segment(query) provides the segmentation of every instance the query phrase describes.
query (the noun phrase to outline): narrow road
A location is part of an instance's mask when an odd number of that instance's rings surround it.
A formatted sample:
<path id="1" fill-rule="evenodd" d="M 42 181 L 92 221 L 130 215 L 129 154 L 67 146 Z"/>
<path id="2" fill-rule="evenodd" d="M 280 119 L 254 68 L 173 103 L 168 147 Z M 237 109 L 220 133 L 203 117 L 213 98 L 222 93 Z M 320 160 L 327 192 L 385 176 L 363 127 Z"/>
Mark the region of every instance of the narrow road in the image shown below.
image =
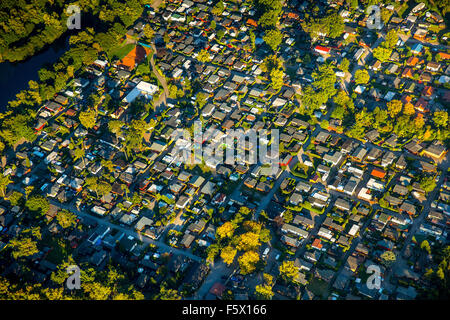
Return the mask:
<path id="1" fill-rule="evenodd" d="M 159 240 L 154 240 L 140 234 L 129 227 L 126 227 L 115 224 L 108 221 L 104 218 L 97 217 L 95 216 L 79 210 L 72 205 L 68 204 L 61 203 L 51 200 L 50 203 L 62 209 L 68 210 L 74 213 L 78 216 L 82 218 L 87 218 L 91 219 L 104 226 L 110 227 L 112 229 L 117 229 L 125 234 L 125 235 L 134 237 L 145 243 L 153 244 L 165 251 L 169 252 L 173 252 L 174 254 L 183 255 L 193 260 L 202 263 L 203 259 L 185 250 L 181 250 L 170 246 Z"/>
<path id="2" fill-rule="evenodd" d="M 397 254 L 397 259 L 388 272 L 384 281 L 385 285 L 389 285 L 392 276 L 400 265 L 407 263 L 403 257 L 405 251 L 409 244 L 411 244 L 413 236 L 417 233 L 418 230 L 430 211 L 431 205 L 438 193 L 445 177 L 445 173 L 447 172 L 449 165 L 448 160 L 444 165 L 443 171 L 437 184 L 434 190 L 427 195 L 427 199 L 425 203 L 422 211 L 419 216 L 414 220 L 412 225 L 409 231 L 406 239 L 401 249 Z"/>

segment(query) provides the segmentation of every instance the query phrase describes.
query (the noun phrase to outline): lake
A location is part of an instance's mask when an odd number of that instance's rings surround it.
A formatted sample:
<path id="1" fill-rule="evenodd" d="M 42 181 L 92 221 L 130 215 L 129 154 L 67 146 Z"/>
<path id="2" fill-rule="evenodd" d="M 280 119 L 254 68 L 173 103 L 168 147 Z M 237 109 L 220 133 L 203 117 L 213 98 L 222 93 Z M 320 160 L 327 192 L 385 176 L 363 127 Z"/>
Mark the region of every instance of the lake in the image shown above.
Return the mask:
<path id="1" fill-rule="evenodd" d="M 8 102 L 14 99 L 17 93 L 24 89 L 28 88 L 28 82 L 31 80 L 38 81 L 38 72 L 45 64 L 52 64 L 57 61 L 60 56 L 69 48 L 69 37 L 64 35 L 47 47 L 33 56 L 23 61 L 14 63 L 8 62 L 0 63 L 0 112 L 4 111 Z"/>

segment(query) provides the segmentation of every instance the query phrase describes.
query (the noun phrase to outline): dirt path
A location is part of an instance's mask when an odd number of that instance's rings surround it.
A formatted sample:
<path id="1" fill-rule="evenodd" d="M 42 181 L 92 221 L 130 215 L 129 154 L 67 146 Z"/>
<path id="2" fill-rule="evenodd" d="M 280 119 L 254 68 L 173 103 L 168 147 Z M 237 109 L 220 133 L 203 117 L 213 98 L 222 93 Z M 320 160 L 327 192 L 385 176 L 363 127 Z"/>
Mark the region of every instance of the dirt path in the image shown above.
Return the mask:
<path id="1" fill-rule="evenodd" d="M 152 69 L 153 72 L 161 84 L 163 88 L 163 92 L 155 103 L 155 108 L 159 107 L 163 102 L 165 106 L 167 104 L 166 100 L 169 95 L 169 92 L 167 84 L 165 77 L 160 74 L 155 65 L 153 55 L 153 53 L 150 58 L 150 62 Z M 156 53 L 156 48 L 154 44 L 154 43 L 151 44 L 153 52 L 154 53 Z"/>

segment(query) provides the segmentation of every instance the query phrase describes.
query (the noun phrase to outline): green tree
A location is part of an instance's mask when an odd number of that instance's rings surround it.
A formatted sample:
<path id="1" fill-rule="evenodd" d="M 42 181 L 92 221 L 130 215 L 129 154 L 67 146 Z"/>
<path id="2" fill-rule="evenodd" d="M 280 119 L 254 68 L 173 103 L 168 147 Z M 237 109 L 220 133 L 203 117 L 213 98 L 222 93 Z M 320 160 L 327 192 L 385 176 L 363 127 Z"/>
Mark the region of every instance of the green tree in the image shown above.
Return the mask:
<path id="1" fill-rule="evenodd" d="M 225 7 L 223 1 L 219 0 L 216 4 L 212 9 L 211 12 L 213 15 L 220 16 L 223 12 L 225 9 Z"/>
<path id="2" fill-rule="evenodd" d="M 157 294 L 157 299 L 160 300 L 181 300 L 181 296 L 179 295 L 178 291 L 174 289 L 170 289 L 163 287 L 162 286 L 158 295 Z"/>
<path id="3" fill-rule="evenodd" d="M 101 181 L 97 186 L 98 194 L 101 195 L 102 200 L 104 200 L 104 196 L 110 193 L 112 189 L 112 188 L 111 184 L 105 181 Z"/>
<path id="4" fill-rule="evenodd" d="M 277 52 L 278 48 L 280 45 L 282 41 L 282 33 L 277 29 L 270 29 L 265 32 L 265 33 L 263 37 L 264 42 L 275 52 Z"/>
<path id="5" fill-rule="evenodd" d="M 38 212 L 43 215 L 47 213 L 50 208 L 50 204 L 47 198 L 44 197 L 40 195 L 35 195 L 31 197 L 26 201 L 25 205 L 29 210 L 34 212 Z"/>
<path id="6" fill-rule="evenodd" d="M 239 265 L 241 270 L 241 273 L 244 275 L 249 274 L 256 270 L 256 265 L 259 260 L 259 254 L 255 251 L 248 251 L 238 258 Z"/>
<path id="7" fill-rule="evenodd" d="M 96 193 L 97 198 L 99 197 L 98 190 L 98 177 L 94 176 L 90 176 L 85 179 L 85 184 L 88 188 Z"/>
<path id="8" fill-rule="evenodd" d="M 326 22 L 329 27 L 328 36 L 332 38 L 336 38 L 341 36 L 344 31 L 344 27 L 345 25 L 342 17 L 338 13 L 334 13 L 326 18 Z"/>
<path id="9" fill-rule="evenodd" d="M 77 147 L 77 148 L 74 149 L 74 160 L 77 161 L 78 159 L 82 159 L 84 166 L 86 166 L 85 159 L 85 150 L 82 148 Z"/>
<path id="10" fill-rule="evenodd" d="M 225 222 L 224 224 L 217 228 L 216 232 L 219 239 L 222 238 L 231 238 L 233 235 L 235 228 L 235 226 L 230 222 Z"/>
<path id="11" fill-rule="evenodd" d="M 2 174 L 0 174 L 0 191 L 3 198 L 6 196 L 6 189 L 8 185 L 12 183 L 12 180 L 10 180 L 9 176 L 5 176 Z"/>
<path id="12" fill-rule="evenodd" d="M 23 257 L 27 257 L 35 254 L 39 252 L 36 241 L 33 240 L 29 237 L 25 237 L 21 239 L 12 239 L 9 244 L 12 249 L 12 255 L 14 259 L 17 259 Z"/>
<path id="13" fill-rule="evenodd" d="M 150 40 L 152 39 L 154 35 L 154 31 L 149 24 L 146 24 L 143 29 L 144 35 L 146 39 Z"/>
<path id="14" fill-rule="evenodd" d="M 386 252 L 382 253 L 380 257 L 383 265 L 384 265 L 388 268 L 391 267 L 396 260 L 396 255 L 391 251 L 384 251 Z"/>
<path id="15" fill-rule="evenodd" d="M 340 70 L 344 72 L 348 72 L 350 62 L 349 61 L 347 58 L 343 58 L 340 64 L 339 65 Z"/>
<path id="16" fill-rule="evenodd" d="M 396 30 L 394 29 L 390 29 L 392 30 L 389 30 L 386 36 L 385 40 L 382 45 L 387 48 L 390 49 L 396 48 L 395 47 L 398 40 L 398 35 Z"/>
<path id="17" fill-rule="evenodd" d="M 370 76 L 366 69 L 358 69 L 355 73 L 355 84 L 366 84 L 369 82 L 370 78 Z"/>
<path id="18" fill-rule="evenodd" d="M 260 17 L 258 21 L 259 26 L 260 26 L 264 28 L 271 27 L 275 27 L 278 23 L 280 16 L 281 10 L 266 10 Z"/>
<path id="19" fill-rule="evenodd" d="M 91 110 L 83 111 L 85 112 L 80 112 L 79 117 L 80 122 L 85 128 L 90 129 L 94 127 L 96 123 L 96 115 L 95 110 L 89 109 Z"/>
<path id="20" fill-rule="evenodd" d="M 211 262 L 212 263 L 220 252 L 220 249 L 218 245 L 216 244 L 211 244 L 207 249 L 207 261 Z"/>
<path id="21" fill-rule="evenodd" d="M 10 197 L 9 195 L 9 200 L 12 206 L 16 206 L 20 205 L 23 201 L 23 194 L 19 192 L 15 191 L 14 190 Z"/>
<path id="22" fill-rule="evenodd" d="M 231 246 L 227 246 L 221 250 L 221 257 L 227 265 L 229 265 L 233 262 L 237 252 L 237 250 Z"/>
<path id="23" fill-rule="evenodd" d="M 296 266 L 295 268 L 294 261 L 283 261 L 279 268 L 280 275 L 284 281 L 288 282 L 293 282 L 294 280 L 298 275 L 298 270 Z"/>
<path id="24" fill-rule="evenodd" d="M 323 64 L 319 66 L 318 70 L 313 72 L 312 76 L 314 80 L 313 85 L 315 88 L 319 90 L 319 94 L 324 96 L 325 102 L 336 94 L 337 90 L 335 89 L 336 77 L 335 73 L 331 64 Z"/>
<path id="25" fill-rule="evenodd" d="M 196 103 L 198 104 L 199 108 L 203 108 L 203 107 L 206 103 L 208 98 L 208 94 L 207 94 L 203 92 L 199 92 L 196 97 Z"/>
<path id="26" fill-rule="evenodd" d="M 390 60 L 389 59 L 392 53 L 392 49 L 386 48 L 380 46 L 374 49 L 373 50 L 373 55 L 374 57 L 382 62 L 386 62 Z"/>
<path id="27" fill-rule="evenodd" d="M 399 100 L 393 100 L 389 102 L 388 101 L 387 106 L 388 112 L 391 117 L 394 118 L 400 113 L 403 107 L 403 105 L 401 101 Z"/>
<path id="28" fill-rule="evenodd" d="M 436 188 L 436 183 L 434 178 L 430 176 L 424 176 L 420 181 L 420 186 L 426 193 L 430 192 Z"/>
<path id="29" fill-rule="evenodd" d="M 216 33 L 216 37 L 220 42 L 221 40 L 224 36 L 225 34 L 225 30 L 221 29 L 217 31 Z"/>
<path id="30" fill-rule="evenodd" d="M 67 210 L 62 210 L 57 213 L 56 219 L 61 227 L 65 229 L 75 226 L 77 222 L 77 215 Z"/>
<path id="31" fill-rule="evenodd" d="M 431 254 L 431 248 L 429 242 L 427 240 L 423 240 L 420 246 L 421 249 L 426 251 L 429 254 Z"/>
<path id="32" fill-rule="evenodd" d="M 121 129 L 123 125 L 124 125 L 122 121 L 118 120 L 110 120 L 108 123 L 108 127 L 109 131 L 115 135 L 117 140 L 118 140 L 118 138 L 121 133 Z"/>
<path id="33" fill-rule="evenodd" d="M 281 69 L 273 69 L 270 73 L 271 85 L 274 90 L 277 91 L 281 89 L 284 83 L 283 79 L 284 77 L 284 71 Z"/>
<path id="34" fill-rule="evenodd" d="M 248 251 L 257 249 L 260 245 L 259 238 L 259 234 L 254 232 L 247 232 L 245 233 L 240 235 L 238 244 L 237 249 L 245 251 Z"/>
<path id="35" fill-rule="evenodd" d="M 205 49 L 203 49 L 198 53 L 197 58 L 198 61 L 203 63 L 208 62 L 212 59 L 211 58 L 209 52 Z"/>
<path id="36" fill-rule="evenodd" d="M 444 111 L 435 111 L 433 114 L 433 120 L 437 127 L 448 127 L 448 112 Z"/>
<path id="37" fill-rule="evenodd" d="M 329 127 L 329 121 L 325 119 L 323 120 L 322 120 L 320 124 L 321 128 L 325 129 L 326 131 Z"/>
<path id="38" fill-rule="evenodd" d="M 255 294 L 258 299 L 263 300 L 271 300 L 274 294 L 274 293 L 271 286 L 266 284 L 262 284 L 264 285 L 257 285 L 255 288 Z"/>
<path id="39" fill-rule="evenodd" d="M 252 49 L 254 50 L 256 46 L 255 47 L 256 36 L 254 32 L 250 31 L 249 30 L 249 35 Z"/>
<path id="40" fill-rule="evenodd" d="M 283 214 L 282 218 L 285 223 L 290 223 L 293 219 L 293 214 L 291 210 L 286 210 Z"/>

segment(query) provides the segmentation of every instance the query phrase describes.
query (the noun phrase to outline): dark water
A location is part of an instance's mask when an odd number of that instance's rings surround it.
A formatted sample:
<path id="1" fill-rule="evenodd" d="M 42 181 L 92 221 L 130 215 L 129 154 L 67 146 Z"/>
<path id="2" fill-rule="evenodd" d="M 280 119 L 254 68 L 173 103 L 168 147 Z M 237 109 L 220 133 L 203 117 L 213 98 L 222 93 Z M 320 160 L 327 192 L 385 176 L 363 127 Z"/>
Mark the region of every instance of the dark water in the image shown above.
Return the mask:
<path id="1" fill-rule="evenodd" d="M 8 102 L 9 101 L 15 99 L 16 94 L 22 90 L 28 88 L 28 82 L 31 80 L 38 81 L 38 71 L 47 63 L 52 64 L 57 61 L 60 56 L 69 48 L 68 37 L 64 35 L 48 47 L 47 47 L 33 56 L 23 61 L 15 63 L 6 62 L 0 63 L 0 112 L 4 111 Z"/>

